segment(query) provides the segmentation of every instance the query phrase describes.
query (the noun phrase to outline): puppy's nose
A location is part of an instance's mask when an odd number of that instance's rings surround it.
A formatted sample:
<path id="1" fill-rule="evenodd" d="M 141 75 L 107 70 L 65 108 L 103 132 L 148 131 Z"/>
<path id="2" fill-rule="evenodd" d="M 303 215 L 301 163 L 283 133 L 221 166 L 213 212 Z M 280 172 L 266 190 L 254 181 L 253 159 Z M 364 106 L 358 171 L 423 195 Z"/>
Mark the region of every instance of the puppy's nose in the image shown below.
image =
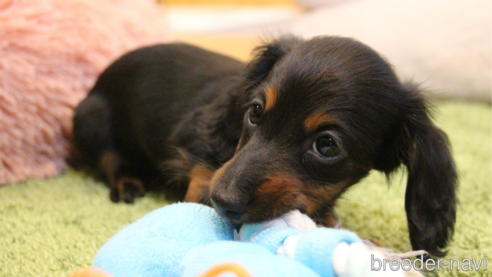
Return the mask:
<path id="1" fill-rule="evenodd" d="M 244 214 L 246 210 L 249 205 L 249 202 L 247 198 L 231 197 L 218 193 L 214 193 L 211 198 L 211 202 L 222 216 L 227 218 L 231 220 L 236 220 L 240 218 Z"/>

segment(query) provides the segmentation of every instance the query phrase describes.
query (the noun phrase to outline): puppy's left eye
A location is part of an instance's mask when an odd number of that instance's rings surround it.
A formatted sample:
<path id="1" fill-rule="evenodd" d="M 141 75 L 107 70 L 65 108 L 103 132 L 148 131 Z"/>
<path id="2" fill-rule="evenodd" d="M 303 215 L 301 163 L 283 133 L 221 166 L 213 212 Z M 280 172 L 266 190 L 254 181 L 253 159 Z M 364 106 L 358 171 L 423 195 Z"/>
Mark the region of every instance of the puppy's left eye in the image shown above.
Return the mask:
<path id="1" fill-rule="evenodd" d="M 324 157 L 330 158 L 334 158 L 340 155 L 341 154 L 341 150 L 332 136 L 322 136 L 315 141 L 313 145 L 314 150 L 319 154 Z"/>
<path id="2" fill-rule="evenodd" d="M 260 105 L 256 103 L 254 103 L 250 105 L 249 112 L 249 121 L 253 124 L 255 125 L 259 123 L 262 115 L 263 113 L 263 107 Z"/>

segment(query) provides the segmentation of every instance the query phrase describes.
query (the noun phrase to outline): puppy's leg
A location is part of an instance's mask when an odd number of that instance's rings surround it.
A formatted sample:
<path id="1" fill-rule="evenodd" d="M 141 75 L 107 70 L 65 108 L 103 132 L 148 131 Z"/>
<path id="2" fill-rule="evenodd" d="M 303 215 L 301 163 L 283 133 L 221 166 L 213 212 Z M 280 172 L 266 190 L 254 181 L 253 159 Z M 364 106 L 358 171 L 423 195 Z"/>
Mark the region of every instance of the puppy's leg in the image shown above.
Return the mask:
<path id="1" fill-rule="evenodd" d="M 196 165 L 190 172 L 190 180 L 187 191 L 184 201 L 187 202 L 204 203 L 208 203 L 208 199 L 210 183 L 214 172 L 209 168 L 202 165 Z"/>
<path id="2" fill-rule="evenodd" d="M 145 190 L 142 181 L 132 175 L 127 163 L 114 147 L 114 136 L 112 132 L 111 107 L 105 98 L 97 94 L 97 92 L 92 92 L 88 97 L 79 104 L 75 111 L 71 149 L 67 160 L 74 168 L 83 170 L 97 179 L 104 181 L 109 184 L 111 191 L 110 197 L 113 202 L 123 201 L 128 203 L 132 203 L 136 197 L 143 196 Z"/>
<path id="3" fill-rule="evenodd" d="M 120 201 L 123 201 L 127 203 L 133 203 L 136 198 L 144 196 L 145 192 L 145 188 L 142 181 L 137 178 L 131 176 L 125 168 L 125 162 L 118 153 L 113 150 L 107 150 L 102 155 L 99 164 L 99 169 L 106 177 L 110 186 L 110 197 L 112 201 L 116 203 Z"/>
<path id="4" fill-rule="evenodd" d="M 145 189 L 142 181 L 138 179 L 131 177 L 120 177 L 112 186 L 110 196 L 111 200 L 116 203 L 121 200 L 127 203 L 133 203 L 136 198 L 144 196 L 145 192 Z"/>

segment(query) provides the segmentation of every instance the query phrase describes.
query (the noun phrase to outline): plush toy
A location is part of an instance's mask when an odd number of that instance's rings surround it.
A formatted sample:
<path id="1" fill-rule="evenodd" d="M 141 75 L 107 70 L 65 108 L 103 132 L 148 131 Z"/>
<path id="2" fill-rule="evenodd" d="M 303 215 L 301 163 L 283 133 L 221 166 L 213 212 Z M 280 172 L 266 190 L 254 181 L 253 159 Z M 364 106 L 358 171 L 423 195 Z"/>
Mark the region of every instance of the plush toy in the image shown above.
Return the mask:
<path id="1" fill-rule="evenodd" d="M 290 212 L 277 219 L 259 224 L 244 224 L 238 234 L 230 223 L 218 216 L 214 210 L 206 206 L 188 203 L 180 203 L 167 206 L 154 211 L 122 230 L 107 242 L 99 251 L 95 257 L 93 267 L 103 270 L 116 277 L 132 276 L 161 277 L 223 276 L 222 272 L 233 272 L 235 276 L 301 276 L 305 277 L 354 276 L 404 276 L 405 271 L 371 271 L 371 257 L 383 259 L 384 255 L 376 249 L 366 245 L 355 233 L 346 230 L 318 227 L 311 219 L 297 211 Z M 76 276 L 98 276 L 88 274 Z"/>

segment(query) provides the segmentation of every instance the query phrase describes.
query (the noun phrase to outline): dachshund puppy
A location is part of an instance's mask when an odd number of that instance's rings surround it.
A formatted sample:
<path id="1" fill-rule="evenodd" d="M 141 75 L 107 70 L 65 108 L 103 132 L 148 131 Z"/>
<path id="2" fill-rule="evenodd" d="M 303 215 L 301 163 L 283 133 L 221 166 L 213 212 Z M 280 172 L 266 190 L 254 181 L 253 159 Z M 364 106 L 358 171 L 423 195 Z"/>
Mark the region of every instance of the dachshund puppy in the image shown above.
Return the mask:
<path id="1" fill-rule="evenodd" d="M 308 40 L 285 36 L 257 48 L 254 59 L 248 64 L 186 44 L 159 45 L 137 50 L 122 57 L 103 72 L 89 95 L 76 109 L 74 120 L 73 147 L 69 160 L 74 166 L 105 180 L 111 188 L 111 199 L 115 202 L 122 200 L 129 203 L 149 190 L 164 187 L 186 201 L 209 203 L 224 217 L 237 224 L 257 222 L 274 218 L 293 209 L 299 209 L 327 227 L 335 223 L 333 209 L 339 196 L 374 169 L 389 175 L 402 165 L 407 166 L 408 176 L 405 203 L 411 243 L 414 249 L 424 249 L 434 256 L 442 256 L 454 230 L 457 175 L 446 135 L 431 122 L 428 106 L 416 85 L 399 81 L 388 63 L 372 49 L 352 39 L 339 37 L 319 37 Z"/>

